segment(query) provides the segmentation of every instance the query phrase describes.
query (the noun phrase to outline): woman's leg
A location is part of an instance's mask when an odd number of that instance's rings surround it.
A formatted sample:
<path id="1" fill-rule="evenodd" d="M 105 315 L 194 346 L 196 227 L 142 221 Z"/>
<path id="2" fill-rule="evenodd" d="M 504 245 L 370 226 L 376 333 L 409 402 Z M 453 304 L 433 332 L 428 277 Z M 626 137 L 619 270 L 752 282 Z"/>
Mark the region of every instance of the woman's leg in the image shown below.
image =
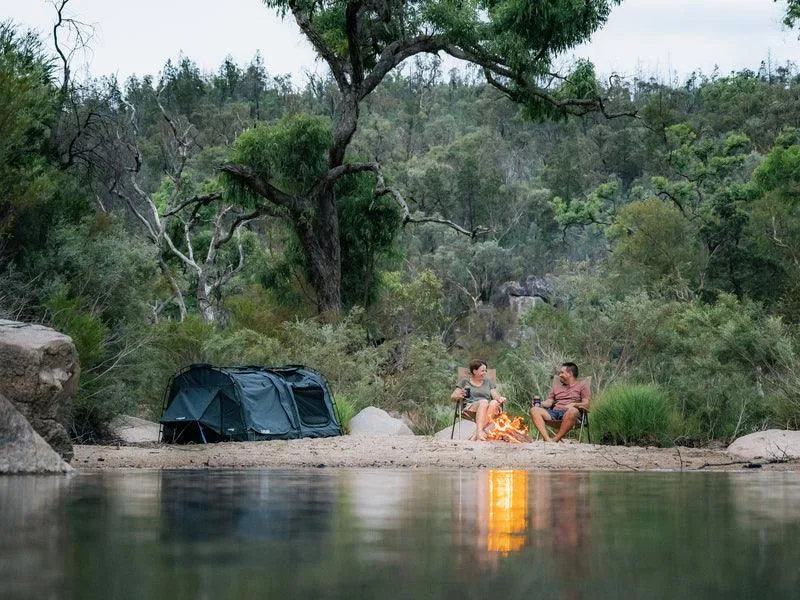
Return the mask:
<path id="1" fill-rule="evenodd" d="M 488 423 L 488 416 L 489 402 L 486 400 L 481 400 L 476 403 L 476 426 L 475 439 L 479 441 L 485 440 L 485 432 L 484 430 Z"/>

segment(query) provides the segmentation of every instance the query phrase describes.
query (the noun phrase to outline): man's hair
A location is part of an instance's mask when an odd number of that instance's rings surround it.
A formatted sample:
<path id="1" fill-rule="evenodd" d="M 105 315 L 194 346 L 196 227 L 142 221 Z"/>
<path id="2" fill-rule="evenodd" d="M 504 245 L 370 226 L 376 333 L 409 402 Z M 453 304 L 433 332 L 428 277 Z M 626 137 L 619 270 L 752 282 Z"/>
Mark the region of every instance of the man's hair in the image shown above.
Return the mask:
<path id="1" fill-rule="evenodd" d="M 473 373 L 482 366 L 487 366 L 487 365 L 486 361 L 478 359 L 475 359 L 470 362 L 468 366 L 469 372 Z"/>
<path id="2" fill-rule="evenodd" d="M 571 362 L 564 362 L 566 363 L 562 363 L 562 367 L 564 367 L 568 369 L 577 380 L 578 374 L 579 372 L 578 367 L 575 363 Z"/>

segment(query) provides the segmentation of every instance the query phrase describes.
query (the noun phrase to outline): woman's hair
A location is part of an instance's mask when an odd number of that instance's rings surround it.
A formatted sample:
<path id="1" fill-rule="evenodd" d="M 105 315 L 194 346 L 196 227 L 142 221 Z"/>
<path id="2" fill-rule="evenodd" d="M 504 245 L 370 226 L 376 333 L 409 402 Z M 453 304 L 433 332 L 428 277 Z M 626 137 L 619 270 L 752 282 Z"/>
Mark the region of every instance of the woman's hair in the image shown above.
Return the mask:
<path id="1" fill-rule="evenodd" d="M 487 365 L 486 361 L 477 359 L 471 361 L 468 366 L 469 370 L 470 373 L 474 373 L 476 371 L 482 366 L 487 366 Z"/>

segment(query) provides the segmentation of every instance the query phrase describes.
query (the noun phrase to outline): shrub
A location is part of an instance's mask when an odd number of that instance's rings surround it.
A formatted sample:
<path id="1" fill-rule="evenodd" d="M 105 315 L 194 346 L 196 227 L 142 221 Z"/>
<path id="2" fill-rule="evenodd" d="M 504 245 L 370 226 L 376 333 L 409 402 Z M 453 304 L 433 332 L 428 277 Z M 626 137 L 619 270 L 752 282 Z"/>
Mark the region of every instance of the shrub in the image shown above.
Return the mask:
<path id="1" fill-rule="evenodd" d="M 669 397 L 654 385 L 617 385 L 604 391 L 592 406 L 590 425 L 593 438 L 607 444 L 630 445 L 648 445 L 667 446 L 672 444 L 673 434 L 677 419 L 675 407 Z"/>
<path id="2" fill-rule="evenodd" d="M 353 402 L 346 395 L 334 395 L 334 409 L 340 425 L 346 433 L 350 433 L 349 423 L 352 418 L 357 414 L 358 410 Z"/>

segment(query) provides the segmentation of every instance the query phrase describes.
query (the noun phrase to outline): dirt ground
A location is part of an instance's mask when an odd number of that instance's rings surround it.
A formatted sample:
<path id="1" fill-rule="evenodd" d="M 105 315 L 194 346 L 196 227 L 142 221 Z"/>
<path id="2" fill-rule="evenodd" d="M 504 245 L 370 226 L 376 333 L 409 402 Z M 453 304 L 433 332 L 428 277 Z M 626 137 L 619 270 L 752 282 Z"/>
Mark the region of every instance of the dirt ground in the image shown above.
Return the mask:
<path id="1" fill-rule="evenodd" d="M 313 468 L 326 467 L 389 468 L 499 468 L 594 471 L 680 471 L 730 471 L 754 469 L 800 471 L 800 459 L 778 462 L 745 460 L 722 450 L 679 447 L 669 448 L 636 448 L 594 445 L 565 440 L 557 444 L 536 441 L 532 443 L 482 442 L 442 440 L 424 436 L 373 437 L 369 436 L 345 436 L 336 438 L 308 439 L 178 446 L 152 443 L 105 446 L 77 445 L 71 465 L 79 470 L 136 468 L 149 469 L 245 468 Z"/>

